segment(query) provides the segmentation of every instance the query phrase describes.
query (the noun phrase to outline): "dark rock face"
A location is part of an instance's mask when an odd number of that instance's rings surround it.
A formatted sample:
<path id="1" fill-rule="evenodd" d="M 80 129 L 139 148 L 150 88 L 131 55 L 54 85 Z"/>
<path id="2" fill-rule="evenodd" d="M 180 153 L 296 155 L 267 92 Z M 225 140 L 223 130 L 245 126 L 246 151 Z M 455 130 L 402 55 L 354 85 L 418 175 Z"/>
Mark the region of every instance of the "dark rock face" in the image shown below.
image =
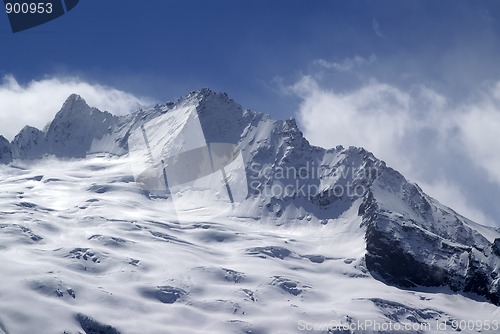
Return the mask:
<path id="1" fill-rule="evenodd" d="M 176 287 L 168 286 L 159 286 L 155 288 L 144 288 L 140 290 L 141 295 L 147 298 L 155 299 L 165 304 L 172 304 L 174 303 L 183 297 L 187 295 L 186 291 L 183 290 Z"/>
<path id="2" fill-rule="evenodd" d="M 475 293 L 486 298 L 496 305 L 500 305 L 500 295 L 498 278 L 493 267 L 484 262 L 485 257 L 496 257 L 495 261 L 499 261 L 498 255 L 481 253 L 476 249 L 459 245 L 452 245 L 440 239 L 426 236 L 417 229 L 407 229 L 400 240 L 380 229 L 380 225 L 388 222 L 375 221 L 368 226 L 366 235 L 367 253 L 365 258 L 367 267 L 370 271 L 387 283 L 408 288 L 419 286 L 449 286 L 452 290 Z M 409 248 L 409 242 L 403 238 L 413 241 L 417 238 L 421 252 L 416 254 Z M 392 221 L 392 227 L 398 229 L 397 225 Z M 463 263 L 458 261 L 458 259 L 464 259 Z M 437 262 L 436 258 L 441 258 Z"/>
<path id="3" fill-rule="evenodd" d="M 76 318 L 79 323 L 86 334 L 120 334 L 120 332 L 116 329 L 111 326 L 107 325 L 104 325 L 96 321 L 90 317 L 82 314 L 77 314 Z"/>
<path id="4" fill-rule="evenodd" d="M 475 293 L 486 298 L 496 305 L 500 305 L 500 285 L 494 269 L 487 264 L 474 257 L 473 252 L 469 253 L 469 266 L 466 273 L 464 282 L 463 291 Z"/>
<path id="5" fill-rule="evenodd" d="M 436 320 L 445 315 L 443 312 L 431 308 L 419 309 L 415 308 L 392 301 L 387 300 L 378 298 L 371 298 L 370 301 L 379 309 L 380 309 L 385 316 L 393 321 L 397 322 L 410 321 L 413 323 L 417 323 L 421 324 L 427 322 L 431 320 Z"/>
<path id="6" fill-rule="evenodd" d="M 274 258 L 278 258 L 282 260 L 291 255 L 293 253 L 287 249 L 282 247 L 274 246 L 271 246 L 267 247 L 260 247 L 252 248 L 247 250 L 247 253 L 253 255 L 259 255 L 264 258 L 267 256 L 268 257 Z"/>
<path id="7" fill-rule="evenodd" d="M 11 146 L 7 139 L 2 136 L 0 136 L 0 163 L 7 164 L 11 162 L 12 162 L 12 153 Z"/>
<path id="8" fill-rule="evenodd" d="M 419 286 L 448 286 L 454 291 L 470 292 L 484 297 L 496 305 L 500 305 L 500 284 L 498 274 L 494 271 L 500 262 L 500 238 L 491 242 L 474 228 L 474 224 L 427 196 L 418 188 L 413 187 L 403 180 L 381 191 L 378 182 L 382 181 L 386 187 L 383 175 L 380 180 L 376 180 L 372 187 L 376 192 L 367 196 L 360 208 L 359 213 L 363 218 L 362 226 L 366 226 L 366 254 L 365 259 L 367 267 L 375 276 L 387 283 L 407 288 Z M 385 197 L 389 193 L 398 194 L 401 200 L 399 204 L 400 212 L 392 212 L 383 201 L 376 199 Z"/>
<path id="9" fill-rule="evenodd" d="M 500 256 L 500 238 L 496 238 L 498 239 L 495 239 L 492 245 L 492 250 L 495 255 Z"/>
<path id="10" fill-rule="evenodd" d="M 444 274 L 442 269 L 438 267 L 419 262 L 416 258 L 409 253 L 404 251 L 402 243 L 392 238 L 385 233 L 376 228 L 378 222 L 374 222 L 368 229 L 366 235 L 367 246 L 366 263 L 369 270 L 376 273 L 389 282 L 404 287 L 416 287 L 417 285 L 432 286 L 444 285 Z M 386 221 L 383 223 L 391 223 Z"/>

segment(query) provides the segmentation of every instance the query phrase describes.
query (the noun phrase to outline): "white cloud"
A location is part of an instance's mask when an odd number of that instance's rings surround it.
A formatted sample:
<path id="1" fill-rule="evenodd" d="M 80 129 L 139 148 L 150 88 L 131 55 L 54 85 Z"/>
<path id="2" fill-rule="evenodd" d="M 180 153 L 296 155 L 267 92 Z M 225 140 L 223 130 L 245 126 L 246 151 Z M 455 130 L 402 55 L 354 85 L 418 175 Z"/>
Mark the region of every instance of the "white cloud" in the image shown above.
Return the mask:
<path id="1" fill-rule="evenodd" d="M 125 114 L 135 110 L 142 106 L 152 104 L 152 99 L 137 96 L 111 87 L 90 83 L 74 77 L 55 77 L 32 81 L 26 84 L 21 84 L 11 75 L 6 75 L 0 83 L 0 134 L 10 140 L 26 125 L 42 128 L 55 116 L 68 96 L 74 93 L 81 95 L 91 106 L 117 114 Z"/>
<path id="2" fill-rule="evenodd" d="M 449 99 L 427 86 L 417 86 L 407 91 L 374 80 L 356 89 L 342 92 L 326 89 L 312 76 L 305 76 L 287 89 L 302 99 L 298 114 L 298 118 L 306 136 L 313 144 L 325 147 L 333 147 L 340 144 L 346 146 L 363 146 L 398 170 L 411 180 L 417 182 L 431 195 L 457 211 L 483 224 L 492 224 L 499 209 L 493 206 L 478 208 L 479 202 L 487 203 L 490 195 L 479 188 L 483 186 L 500 194 L 500 153 L 500 82 L 489 86 L 468 103 L 454 106 Z M 471 186 L 479 187 L 471 190 Z"/>
<path id="3" fill-rule="evenodd" d="M 479 210 L 473 207 L 461 191 L 457 185 L 447 180 L 441 180 L 432 183 L 428 183 L 425 181 L 416 180 L 422 189 L 425 189 L 426 193 L 439 200 L 441 203 L 450 207 L 466 217 L 474 221 L 486 225 L 493 226 L 499 224 Z"/>
<path id="4" fill-rule="evenodd" d="M 373 29 L 377 36 L 381 38 L 385 38 L 385 36 L 382 32 L 379 25 L 378 21 L 374 18 L 372 21 L 372 25 Z"/>
<path id="5" fill-rule="evenodd" d="M 312 77 L 305 76 L 290 89 L 303 99 L 300 109 L 299 120 L 304 127 L 307 138 L 315 144 L 325 147 L 335 146 L 339 144 L 347 146 L 363 146 L 389 160 L 397 160 L 399 156 L 394 156 L 394 147 L 411 129 L 411 124 L 409 112 L 411 99 L 409 95 L 389 85 L 373 82 L 355 91 L 347 93 L 338 93 L 322 89 Z"/>
<path id="6" fill-rule="evenodd" d="M 459 113 L 455 118 L 455 125 L 460 133 L 459 140 L 461 147 L 467 154 L 472 162 L 482 167 L 494 181 L 500 184 L 500 85 L 500 81 L 485 90 L 483 94 L 474 101 L 466 105 L 463 112 Z"/>
<path id="7" fill-rule="evenodd" d="M 354 68 L 365 65 L 369 65 L 376 61 L 376 55 L 371 55 L 370 57 L 366 58 L 360 56 L 356 56 L 352 58 L 347 58 L 339 62 L 330 62 L 326 60 L 322 59 L 316 61 L 317 64 L 327 69 L 335 70 L 341 72 L 348 72 L 353 70 Z"/>

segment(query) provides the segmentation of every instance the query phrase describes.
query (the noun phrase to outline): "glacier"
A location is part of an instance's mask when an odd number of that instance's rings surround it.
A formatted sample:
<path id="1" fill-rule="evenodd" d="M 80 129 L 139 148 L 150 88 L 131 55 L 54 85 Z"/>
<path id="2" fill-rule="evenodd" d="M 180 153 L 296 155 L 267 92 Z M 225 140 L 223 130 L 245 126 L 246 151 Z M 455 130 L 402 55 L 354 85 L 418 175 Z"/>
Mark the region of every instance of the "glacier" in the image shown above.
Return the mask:
<path id="1" fill-rule="evenodd" d="M 225 94 L 202 88 L 178 100 L 120 117 L 92 108 L 79 95 L 71 95 L 54 118 L 42 131 L 27 125 L 10 143 L 0 136 L 0 262 L 0 333 L 289 333 L 308 331 L 320 333 L 434 333 L 459 330 L 470 333 L 500 325 L 499 298 L 500 231 L 479 225 L 443 205 L 365 149 L 356 147 L 323 149 L 309 144 L 294 120 L 276 120 L 263 113 L 245 110 Z M 150 142 L 157 142 L 155 156 L 172 156 L 213 143 L 231 143 L 241 160 L 223 169 L 226 181 L 213 189 L 220 205 L 198 198 L 191 207 L 177 204 L 194 202 L 183 189 L 153 188 L 136 177 L 149 166 L 142 166 L 131 152 L 144 130 Z M 194 116 L 186 111 L 193 112 L 203 133 L 203 143 L 188 143 L 188 138 L 172 141 Z M 214 178 L 189 183 L 189 189 L 210 188 Z M 225 185 L 244 194 L 228 205 Z"/>

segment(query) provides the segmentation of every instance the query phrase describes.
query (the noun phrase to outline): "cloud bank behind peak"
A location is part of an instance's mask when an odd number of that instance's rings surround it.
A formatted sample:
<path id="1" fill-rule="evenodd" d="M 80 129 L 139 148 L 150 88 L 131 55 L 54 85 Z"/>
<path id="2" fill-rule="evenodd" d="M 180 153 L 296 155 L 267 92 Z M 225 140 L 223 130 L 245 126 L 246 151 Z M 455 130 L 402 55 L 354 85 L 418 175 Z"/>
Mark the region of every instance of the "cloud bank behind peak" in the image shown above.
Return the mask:
<path id="1" fill-rule="evenodd" d="M 69 95 L 75 93 L 81 95 L 87 102 L 91 106 L 108 111 L 116 115 L 123 115 L 154 103 L 152 98 L 144 97 L 103 85 L 89 82 L 77 77 L 49 77 L 38 80 L 33 80 L 25 84 L 19 83 L 15 76 L 8 74 L 0 82 L 0 134 L 10 140 L 27 124 L 42 129 L 55 115 Z"/>

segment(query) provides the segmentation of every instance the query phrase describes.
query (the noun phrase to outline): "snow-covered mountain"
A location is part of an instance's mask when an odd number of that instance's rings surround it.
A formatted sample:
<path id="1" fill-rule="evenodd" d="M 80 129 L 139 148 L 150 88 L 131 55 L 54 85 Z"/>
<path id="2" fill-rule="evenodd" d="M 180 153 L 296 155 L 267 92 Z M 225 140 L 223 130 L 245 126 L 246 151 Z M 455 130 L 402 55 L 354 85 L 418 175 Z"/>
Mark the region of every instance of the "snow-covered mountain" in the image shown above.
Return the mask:
<path id="1" fill-rule="evenodd" d="M 0 333 L 172 333 L 291 333 L 309 330 L 326 333 L 434 333 L 461 329 L 471 333 L 488 324 L 491 329 L 500 328 L 500 275 L 500 232 L 477 224 L 447 208 L 364 149 L 338 147 L 327 150 L 308 144 L 293 119 L 280 121 L 261 113 L 245 110 L 226 95 L 202 89 L 176 101 L 121 117 L 89 107 L 81 97 L 72 94 L 44 131 L 26 126 L 10 144 L 0 136 L 0 166 L 2 193 L 0 197 Z M 189 207 L 178 205 L 202 189 L 204 197 Z M 190 187 L 175 188 L 179 170 L 196 177 L 179 182 Z M 205 197 L 214 180 L 217 208 Z M 205 221 L 200 213 L 208 210 L 218 213 Z M 164 183 L 162 187 L 150 182 L 151 178 Z M 219 210 L 225 200 L 228 211 Z M 231 147 L 230 155 L 220 149 Z"/>
<path id="2" fill-rule="evenodd" d="M 46 154 L 52 154 L 59 157 L 85 157 L 90 150 L 93 141 L 111 132 L 118 122 L 118 118 L 107 112 L 102 112 L 95 108 L 91 108 L 87 104 L 80 96 L 73 93 L 65 102 L 53 121 L 42 131 L 26 125 L 12 142 L 12 151 L 14 158 L 23 159 L 31 159 L 38 158 Z"/>
<path id="3" fill-rule="evenodd" d="M 1 136 L 0 137 L 0 163 L 8 163 L 12 162 L 12 155 L 11 146 L 7 139 L 5 137 Z"/>

